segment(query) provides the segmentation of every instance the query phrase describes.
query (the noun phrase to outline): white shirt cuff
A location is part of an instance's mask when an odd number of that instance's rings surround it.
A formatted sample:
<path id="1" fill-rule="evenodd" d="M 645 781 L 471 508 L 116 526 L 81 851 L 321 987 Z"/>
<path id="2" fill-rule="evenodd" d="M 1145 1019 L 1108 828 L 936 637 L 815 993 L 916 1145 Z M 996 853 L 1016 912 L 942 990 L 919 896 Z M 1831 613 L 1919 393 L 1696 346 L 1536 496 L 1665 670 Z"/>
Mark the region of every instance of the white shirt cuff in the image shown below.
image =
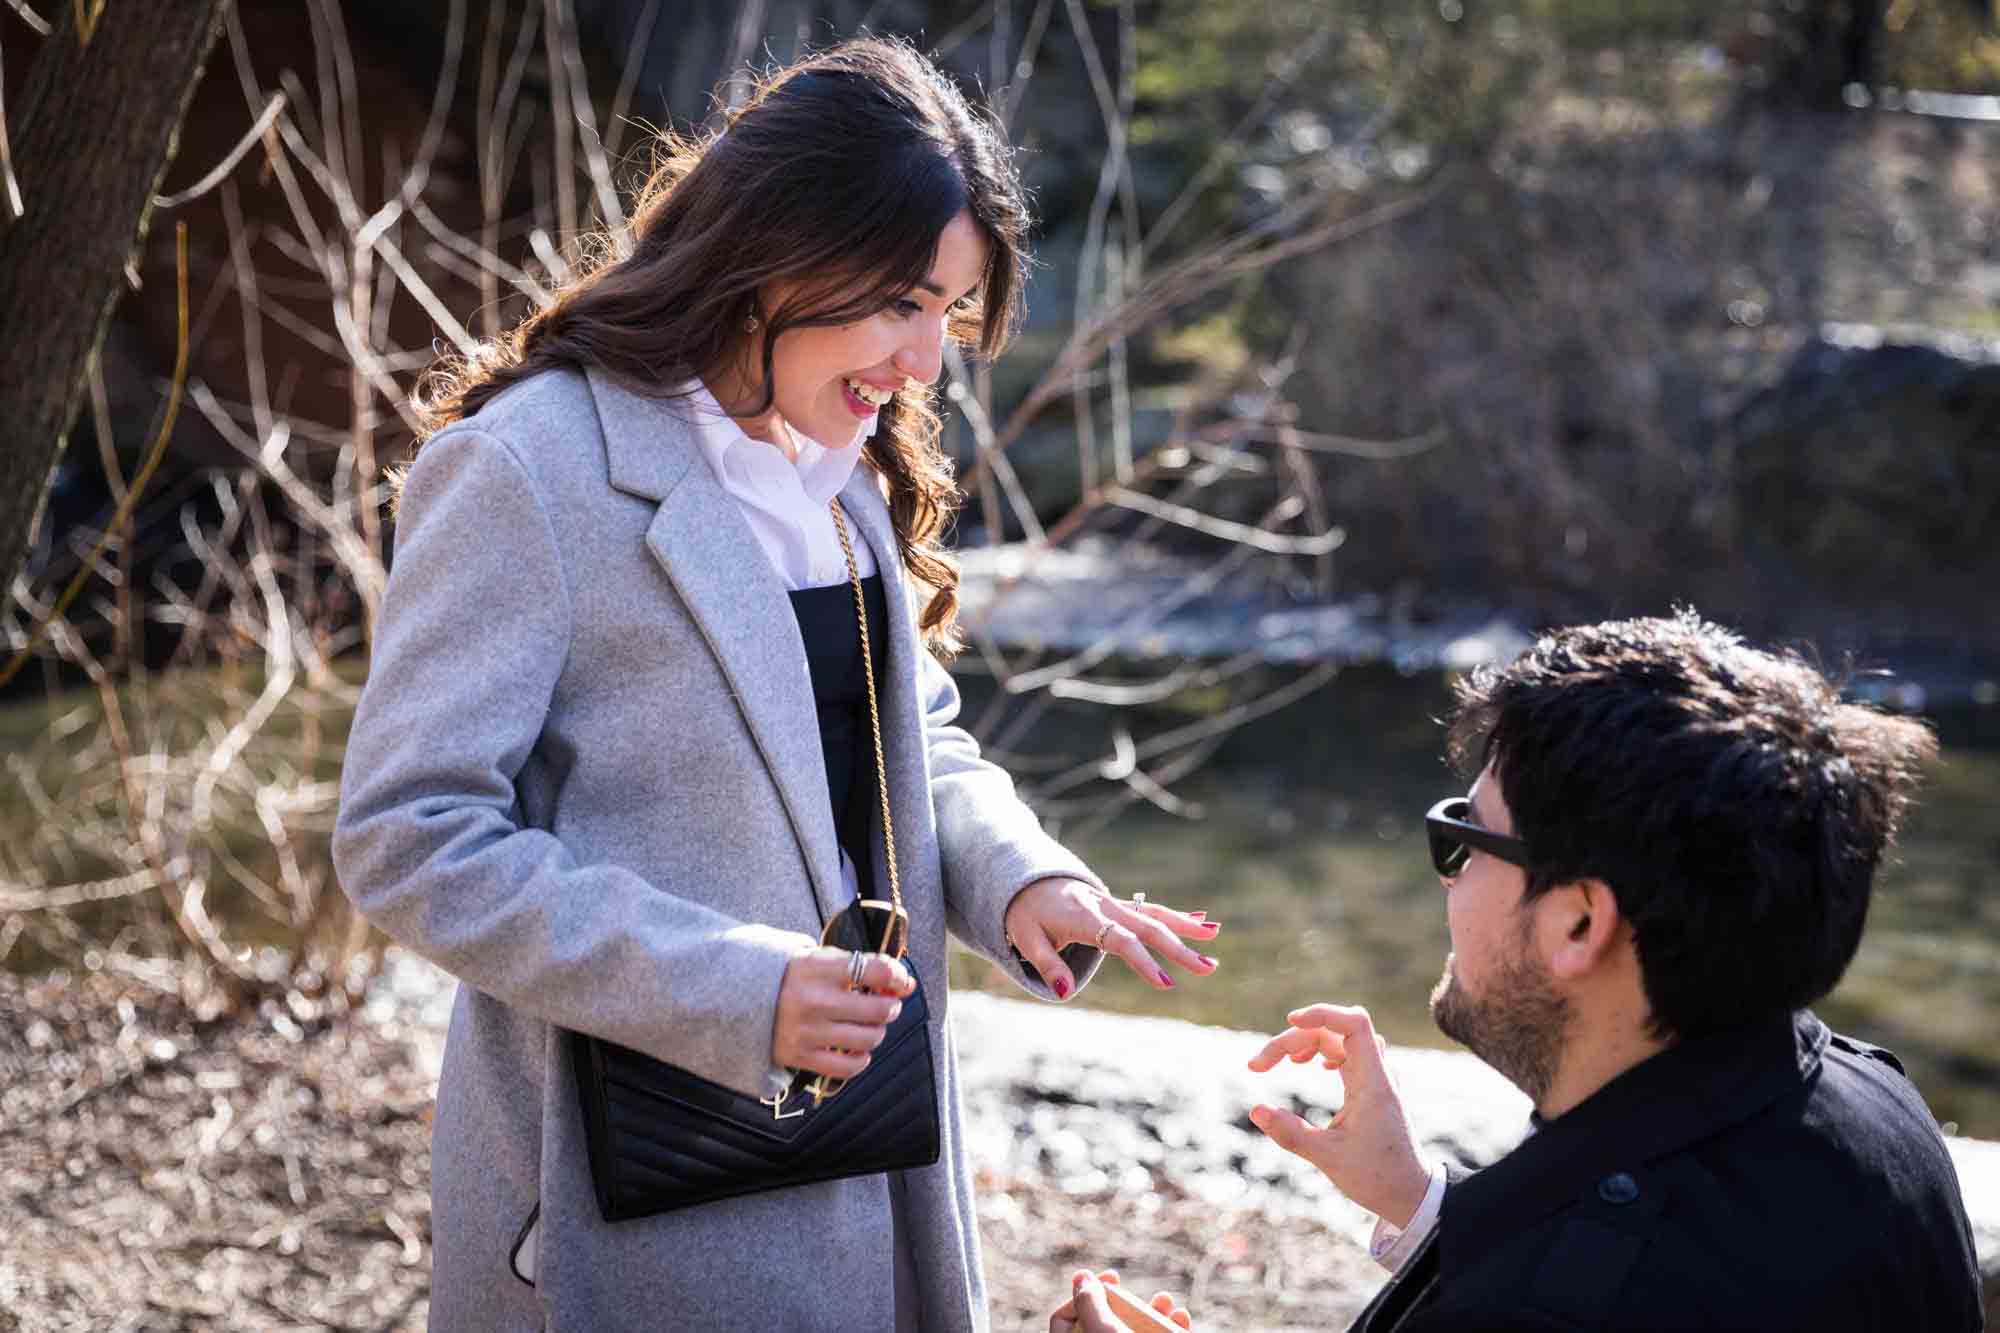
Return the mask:
<path id="1" fill-rule="evenodd" d="M 1416 1212 L 1405 1226 L 1399 1227 L 1379 1217 L 1368 1248 L 1371 1258 L 1393 1273 L 1397 1272 L 1422 1245 L 1437 1223 L 1448 1178 L 1442 1165 L 1435 1164 L 1430 1168 L 1430 1183 Z"/>

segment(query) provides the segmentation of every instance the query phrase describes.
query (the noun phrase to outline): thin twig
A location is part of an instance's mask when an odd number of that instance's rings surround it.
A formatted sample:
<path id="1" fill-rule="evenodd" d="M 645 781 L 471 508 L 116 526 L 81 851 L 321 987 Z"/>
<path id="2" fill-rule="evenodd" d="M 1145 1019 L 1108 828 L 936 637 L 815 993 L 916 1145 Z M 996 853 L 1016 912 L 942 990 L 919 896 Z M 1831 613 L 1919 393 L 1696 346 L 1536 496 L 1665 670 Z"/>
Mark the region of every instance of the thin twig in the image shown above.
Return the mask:
<path id="1" fill-rule="evenodd" d="M 38 36 L 47 37 L 52 31 L 52 25 L 36 13 L 25 0 L 6 0 L 9 6 Z"/>
<path id="2" fill-rule="evenodd" d="M 153 195 L 152 205 L 157 209 L 173 209 L 202 196 L 222 182 L 244 157 L 262 138 L 286 106 L 286 94 L 280 91 L 272 94 L 263 111 L 243 137 L 231 149 L 217 166 L 188 188 L 169 196 Z"/>

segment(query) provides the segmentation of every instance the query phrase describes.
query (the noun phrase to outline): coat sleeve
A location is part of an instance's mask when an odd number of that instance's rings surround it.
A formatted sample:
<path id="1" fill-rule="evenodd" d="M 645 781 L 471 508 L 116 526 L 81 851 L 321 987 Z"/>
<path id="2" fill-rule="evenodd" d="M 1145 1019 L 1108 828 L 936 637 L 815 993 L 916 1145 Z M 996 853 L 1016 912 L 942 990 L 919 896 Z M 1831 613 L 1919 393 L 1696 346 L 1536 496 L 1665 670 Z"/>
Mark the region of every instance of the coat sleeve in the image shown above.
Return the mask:
<path id="1" fill-rule="evenodd" d="M 769 1034 L 786 965 L 810 937 L 728 917 L 612 864 L 581 864 L 551 832 L 524 824 L 515 783 L 538 743 L 567 655 L 571 632 L 569 584 L 555 532 L 528 473 L 505 442 L 463 426 L 441 434 L 424 448 L 407 479 L 371 664 L 346 751 L 332 853 L 340 883 L 362 913 L 393 938 L 478 990 L 542 1021 L 610 1039 L 752 1096 L 781 1090 L 787 1074 L 771 1063 Z"/>
<path id="2" fill-rule="evenodd" d="M 1016 893 L 1040 878 L 1068 875 L 1105 890 L 1105 885 L 1083 861 L 1047 834 L 1016 792 L 1006 772 L 981 756 L 977 743 L 956 721 L 961 699 L 950 675 L 928 652 L 920 651 L 919 686 L 948 921 L 952 932 L 973 949 L 1006 968 L 1032 993 L 1044 998 L 1054 998 L 1037 973 L 1005 941 L 1004 914 Z M 1102 963 L 1103 953 L 1087 945 L 1071 945 L 1061 953 L 1081 989 Z"/>

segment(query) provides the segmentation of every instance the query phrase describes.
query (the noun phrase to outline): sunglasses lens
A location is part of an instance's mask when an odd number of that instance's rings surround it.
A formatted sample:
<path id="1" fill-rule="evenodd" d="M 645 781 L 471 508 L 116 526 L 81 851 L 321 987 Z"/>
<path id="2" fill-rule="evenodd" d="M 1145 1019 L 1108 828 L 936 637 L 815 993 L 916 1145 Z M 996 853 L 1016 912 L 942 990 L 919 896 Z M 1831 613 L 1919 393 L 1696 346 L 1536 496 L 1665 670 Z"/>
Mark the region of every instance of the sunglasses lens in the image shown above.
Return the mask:
<path id="1" fill-rule="evenodd" d="M 1469 850 L 1464 844 L 1433 830 L 1429 835 L 1431 857 L 1437 874 L 1448 878 L 1456 876 L 1463 868 L 1469 858 Z"/>

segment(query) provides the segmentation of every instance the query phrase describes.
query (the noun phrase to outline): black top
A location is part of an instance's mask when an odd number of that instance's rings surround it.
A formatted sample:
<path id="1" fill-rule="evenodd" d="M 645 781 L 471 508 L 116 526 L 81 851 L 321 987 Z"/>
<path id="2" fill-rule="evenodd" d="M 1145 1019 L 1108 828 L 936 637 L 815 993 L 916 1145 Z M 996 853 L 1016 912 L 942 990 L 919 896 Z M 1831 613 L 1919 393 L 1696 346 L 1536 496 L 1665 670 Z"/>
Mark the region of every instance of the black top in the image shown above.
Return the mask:
<path id="1" fill-rule="evenodd" d="M 789 595 L 805 647 L 816 702 L 828 791 L 837 841 L 855 865 L 862 897 L 873 897 L 874 816 L 880 806 L 867 688 L 852 584 L 847 583 L 792 591 Z M 886 606 L 880 577 L 872 574 L 863 581 L 878 694 L 886 677 Z"/>
<path id="2" fill-rule="evenodd" d="M 1837 1034 L 1803 1010 L 1676 1044 L 1616 1078 L 1576 1108 L 1545 1123 L 1507 1158 L 1448 1185 L 1437 1229 L 1356 1323 L 1351 1333 L 1555 1333 L 1559 1330 L 1684 1333 L 1688 1330 L 1811 1330 L 1815 1333 L 1972 1333 L 1982 1327 L 1980 1280 L 1972 1236 L 1947 1148 L 1922 1098 L 1889 1052 Z"/>

